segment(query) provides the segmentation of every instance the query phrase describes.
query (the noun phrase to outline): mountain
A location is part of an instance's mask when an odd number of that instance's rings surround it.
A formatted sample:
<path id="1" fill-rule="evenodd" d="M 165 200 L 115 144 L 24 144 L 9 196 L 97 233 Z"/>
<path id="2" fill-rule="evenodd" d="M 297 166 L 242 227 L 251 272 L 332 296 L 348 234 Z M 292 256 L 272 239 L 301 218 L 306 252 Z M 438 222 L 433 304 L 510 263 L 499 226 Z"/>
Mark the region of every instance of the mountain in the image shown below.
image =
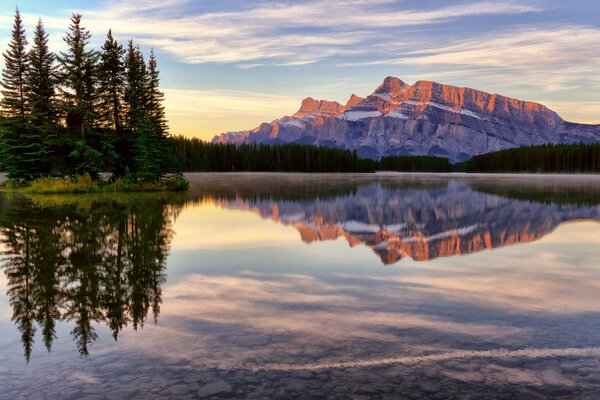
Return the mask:
<path id="1" fill-rule="evenodd" d="M 333 101 L 304 99 L 298 112 L 247 131 L 224 133 L 214 137 L 213 143 L 264 143 L 268 144 L 299 143 L 338 147 L 357 151 L 361 157 L 377 158 L 390 155 L 428 155 L 446 157 L 452 162 L 459 162 L 470 158 L 474 155 L 508 148 L 553 143 L 590 143 L 600 141 L 600 125 L 589 125 L 566 122 L 556 113 L 538 103 L 523 101 L 472 89 L 421 80 L 410 86 L 396 77 L 387 77 L 381 85 L 369 96 L 362 98 L 353 94 L 345 105 Z"/>

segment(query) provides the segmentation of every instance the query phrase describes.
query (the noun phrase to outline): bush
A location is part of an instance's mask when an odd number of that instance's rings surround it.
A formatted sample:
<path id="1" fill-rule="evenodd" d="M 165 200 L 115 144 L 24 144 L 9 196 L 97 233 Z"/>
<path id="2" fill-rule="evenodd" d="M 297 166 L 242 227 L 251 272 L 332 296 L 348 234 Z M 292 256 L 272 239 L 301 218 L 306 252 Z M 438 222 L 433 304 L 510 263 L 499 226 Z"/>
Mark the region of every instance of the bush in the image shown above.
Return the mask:
<path id="1" fill-rule="evenodd" d="M 96 181 L 94 181 L 88 173 L 84 175 L 71 178 L 37 178 L 21 189 L 27 193 L 44 194 L 75 193 L 90 193 L 99 191 L 99 187 Z"/>
<path id="2" fill-rule="evenodd" d="M 8 181 L 4 184 L 4 190 L 21 191 L 32 194 L 66 194 L 85 193 L 108 192 L 150 192 L 173 191 L 186 191 L 189 187 L 189 183 L 184 177 L 172 177 L 155 182 L 137 182 L 126 177 L 109 183 L 101 180 L 95 180 L 89 174 L 68 178 L 39 178 L 27 183 L 12 180 Z"/>

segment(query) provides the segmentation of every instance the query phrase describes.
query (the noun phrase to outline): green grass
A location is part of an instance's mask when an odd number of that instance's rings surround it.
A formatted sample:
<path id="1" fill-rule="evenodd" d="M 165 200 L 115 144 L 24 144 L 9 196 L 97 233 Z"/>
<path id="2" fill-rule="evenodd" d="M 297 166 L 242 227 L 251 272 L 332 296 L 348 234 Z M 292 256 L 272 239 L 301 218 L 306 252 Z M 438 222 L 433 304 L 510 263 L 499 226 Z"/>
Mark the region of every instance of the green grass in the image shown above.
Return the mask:
<path id="1" fill-rule="evenodd" d="M 10 191 L 18 191 L 30 194 L 66 194 L 89 193 L 107 193 L 130 192 L 167 192 L 186 191 L 189 187 L 189 182 L 185 179 L 181 177 L 172 177 L 156 182 L 137 182 L 130 180 L 122 179 L 110 182 L 92 179 L 90 175 L 84 175 L 71 178 L 39 178 L 29 182 L 23 183 L 12 181 L 7 181 L 3 186 L 4 189 Z"/>

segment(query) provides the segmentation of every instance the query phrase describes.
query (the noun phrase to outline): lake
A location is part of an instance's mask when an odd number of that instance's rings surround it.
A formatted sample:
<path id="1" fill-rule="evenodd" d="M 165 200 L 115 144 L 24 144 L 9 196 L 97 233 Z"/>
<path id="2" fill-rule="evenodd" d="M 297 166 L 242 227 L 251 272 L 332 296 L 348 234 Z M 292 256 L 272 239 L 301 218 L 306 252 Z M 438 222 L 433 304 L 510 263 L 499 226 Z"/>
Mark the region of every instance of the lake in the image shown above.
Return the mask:
<path id="1" fill-rule="evenodd" d="M 244 174 L 188 174 L 192 186 L 188 194 L 147 194 L 34 196 L 0 193 L 0 237 L 3 259 L 0 274 L 0 399 L 150 399 L 157 398 L 342 399 L 397 398 L 420 399 L 600 399 L 600 176 L 377 174 L 372 175 Z"/>

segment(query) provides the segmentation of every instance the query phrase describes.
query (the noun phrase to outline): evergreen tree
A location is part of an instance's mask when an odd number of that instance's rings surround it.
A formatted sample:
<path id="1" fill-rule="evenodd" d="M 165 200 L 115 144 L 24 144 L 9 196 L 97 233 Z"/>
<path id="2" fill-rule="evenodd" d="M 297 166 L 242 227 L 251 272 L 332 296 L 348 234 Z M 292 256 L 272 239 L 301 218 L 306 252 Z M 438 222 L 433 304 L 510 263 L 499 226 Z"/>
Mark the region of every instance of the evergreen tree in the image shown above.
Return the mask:
<path id="1" fill-rule="evenodd" d="M 162 104 L 164 100 L 164 94 L 160 90 L 160 74 L 158 69 L 157 62 L 153 49 L 152 48 L 148 63 L 147 74 L 148 82 L 147 87 L 148 105 L 148 111 L 153 124 L 164 134 L 168 129 L 164 107 Z"/>
<path id="2" fill-rule="evenodd" d="M 3 97 L 2 101 L 2 105 L 5 115 L 9 117 L 19 117 L 23 123 L 27 112 L 25 97 L 25 82 L 28 65 L 28 59 L 26 49 L 28 44 L 19 10 L 16 9 L 12 33 L 12 37 L 7 50 L 3 55 L 5 62 L 5 67 L 2 73 L 2 93 Z"/>
<path id="3" fill-rule="evenodd" d="M 72 167 L 70 173 L 79 174 L 89 173 L 96 178 L 103 168 L 103 153 L 107 144 L 103 140 L 99 132 L 92 130 L 97 116 L 96 112 L 98 71 L 98 53 L 86 48 L 91 37 L 90 32 L 81 25 L 81 14 L 72 14 L 70 27 L 64 39 L 69 51 L 61 54 L 58 58 L 60 66 L 60 75 L 62 86 L 62 99 L 66 113 L 66 125 L 74 136 L 70 138 L 72 149 L 68 156 Z"/>
<path id="4" fill-rule="evenodd" d="M 32 87 L 34 74 L 38 71 L 36 61 L 44 46 L 44 40 L 39 41 L 40 32 L 36 31 L 36 38 L 31 54 L 27 55 L 24 48 L 27 44 L 20 14 L 17 9 L 13 31 L 12 38 L 8 51 L 4 53 L 5 61 L 5 68 L 3 72 L 3 108 L 9 119 L 3 122 L 0 146 L 0 153 L 3 159 L 3 165 L 10 179 L 21 180 L 29 180 L 45 174 L 45 158 L 47 154 L 42 138 L 42 129 L 39 124 L 37 108 L 41 103 L 33 96 Z M 43 36 L 43 28 L 40 35 Z M 29 64 L 34 59 L 34 63 Z M 29 119 L 33 123 L 28 123 Z"/>
<path id="5" fill-rule="evenodd" d="M 56 56 L 49 50 L 48 41 L 48 35 L 45 30 L 42 20 L 39 19 L 34 35 L 33 45 L 29 53 L 29 68 L 26 75 L 26 91 L 25 95 L 30 109 L 32 123 L 39 125 L 54 123 L 56 119 L 55 94 L 56 78 L 54 64 Z"/>
<path id="6" fill-rule="evenodd" d="M 123 59 L 126 50 L 113 38 L 111 29 L 109 30 L 106 41 L 102 47 L 102 51 L 100 55 L 100 85 L 99 90 L 100 104 L 99 102 L 100 113 L 105 124 L 109 127 L 113 128 L 120 133 L 123 127 L 122 121 L 123 115 L 123 90 L 125 79 L 125 67 Z"/>
<path id="7" fill-rule="evenodd" d="M 80 14 L 73 14 L 69 28 L 64 38 L 68 50 L 56 56 L 50 51 L 48 37 L 41 19 L 37 25 L 30 54 L 26 52 L 27 42 L 20 14 L 17 8 L 11 42 L 4 56 L 6 66 L 2 74 L 2 108 L 7 118 L 0 118 L 0 164 L 12 180 L 29 181 L 44 175 L 78 175 L 89 174 L 96 179 L 102 171 L 112 172 L 115 178 L 127 176 L 144 180 L 159 180 L 168 167 L 166 162 L 168 151 L 167 126 L 163 104 L 164 96 L 159 87 L 160 80 L 156 59 L 152 50 L 147 65 L 141 50 L 130 41 L 127 51 L 113 37 L 110 29 L 100 54 L 87 46 L 92 34 L 82 26 Z"/>
<path id="8" fill-rule="evenodd" d="M 147 93 L 146 86 L 148 82 L 145 61 L 143 55 L 138 47 L 130 40 L 128 44 L 127 54 L 125 63 L 126 71 L 125 93 L 124 97 L 127 105 L 127 116 L 126 120 L 128 129 L 135 132 L 137 123 L 142 119 L 147 107 Z"/>
<path id="9" fill-rule="evenodd" d="M 71 24 L 64 40 L 69 50 L 58 57 L 61 69 L 60 75 L 63 88 L 62 92 L 63 100 L 67 114 L 67 125 L 75 130 L 83 136 L 85 127 L 91 125 L 95 118 L 95 104 L 98 54 L 94 51 L 85 49 L 91 37 L 90 32 L 81 25 L 81 14 L 72 14 Z"/>
<path id="10" fill-rule="evenodd" d="M 137 122 L 137 132 L 138 136 L 136 146 L 136 160 L 138 175 L 144 180 L 157 180 L 162 176 L 166 167 L 167 148 L 166 133 L 167 127 L 163 103 L 164 95 L 159 88 L 159 72 L 157 67 L 157 63 L 153 50 L 151 52 L 144 78 L 145 81 L 144 90 L 146 97 L 141 119 Z"/>

